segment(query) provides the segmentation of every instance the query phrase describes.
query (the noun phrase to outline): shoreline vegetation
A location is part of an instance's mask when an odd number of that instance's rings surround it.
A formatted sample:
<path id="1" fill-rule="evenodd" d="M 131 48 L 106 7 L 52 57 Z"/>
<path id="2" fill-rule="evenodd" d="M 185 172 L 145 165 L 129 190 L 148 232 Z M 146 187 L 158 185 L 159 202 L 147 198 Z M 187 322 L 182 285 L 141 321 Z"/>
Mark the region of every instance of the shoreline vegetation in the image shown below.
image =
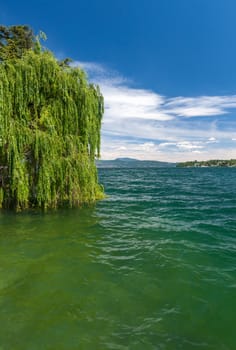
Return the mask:
<path id="1" fill-rule="evenodd" d="M 95 159 L 100 157 L 100 138 L 101 122 L 104 110 L 103 97 L 98 86 L 89 83 L 85 72 L 79 68 L 70 66 L 70 58 L 59 62 L 51 51 L 41 46 L 41 40 L 46 38 L 45 34 L 41 33 L 36 37 L 28 26 L 0 26 L 0 208 L 7 209 L 22 210 L 30 208 L 51 209 L 64 206 L 75 207 L 87 203 L 92 203 L 104 197 L 103 187 L 99 185 Z"/>
<path id="2" fill-rule="evenodd" d="M 177 167 L 236 167 L 236 159 L 231 159 L 229 160 L 216 160 L 200 161 L 194 160 L 196 161 L 189 161 L 185 162 L 177 163 Z"/>

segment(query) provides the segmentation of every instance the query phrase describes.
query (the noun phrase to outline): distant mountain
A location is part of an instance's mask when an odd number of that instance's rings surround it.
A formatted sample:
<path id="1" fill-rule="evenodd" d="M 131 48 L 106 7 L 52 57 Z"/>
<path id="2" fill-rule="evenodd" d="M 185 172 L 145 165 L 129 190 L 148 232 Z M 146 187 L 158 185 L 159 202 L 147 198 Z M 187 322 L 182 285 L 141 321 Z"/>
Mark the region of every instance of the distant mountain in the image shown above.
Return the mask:
<path id="1" fill-rule="evenodd" d="M 151 167 L 149 168 L 166 167 L 174 167 L 177 165 L 174 163 L 156 161 L 152 161 L 146 160 L 143 161 L 132 158 L 116 158 L 118 159 L 110 160 L 98 160 L 97 159 L 96 164 L 98 168 L 144 168 Z"/>
<path id="2" fill-rule="evenodd" d="M 124 157 L 125 158 L 118 158 L 113 161 L 139 161 L 137 159 Z"/>

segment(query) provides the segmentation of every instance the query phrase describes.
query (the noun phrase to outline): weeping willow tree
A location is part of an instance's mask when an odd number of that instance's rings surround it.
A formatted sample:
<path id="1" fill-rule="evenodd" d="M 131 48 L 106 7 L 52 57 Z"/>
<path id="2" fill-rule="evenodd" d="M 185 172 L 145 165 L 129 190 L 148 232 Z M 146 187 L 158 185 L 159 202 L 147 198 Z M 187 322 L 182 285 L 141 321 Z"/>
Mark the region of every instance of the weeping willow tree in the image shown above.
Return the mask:
<path id="1" fill-rule="evenodd" d="M 103 98 L 98 87 L 88 83 L 85 73 L 80 69 L 59 63 L 49 51 L 30 49 L 24 52 L 21 57 L 15 57 L 4 60 L 0 63 L 0 207 L 20 210 L 33 207 L 40 208 L 56 208 L 64 205 L 77 206 L 87 202 L 92 202 L 103 197 L 102 187 L 98 184 L 97 171 L 94 159 L 100 155 L 100 131 L 103 112 Z"/>

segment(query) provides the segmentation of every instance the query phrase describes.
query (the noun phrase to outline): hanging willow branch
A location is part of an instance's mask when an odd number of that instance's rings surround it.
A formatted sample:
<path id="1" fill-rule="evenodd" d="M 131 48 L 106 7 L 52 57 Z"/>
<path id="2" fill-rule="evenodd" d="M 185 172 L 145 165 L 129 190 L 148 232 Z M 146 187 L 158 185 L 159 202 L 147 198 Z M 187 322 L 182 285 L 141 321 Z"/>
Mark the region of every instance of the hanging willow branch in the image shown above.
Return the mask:
<path id="1" fill-rule="evenodd" d="M 49 208 L 55 208 L 62 205 L 77 206 L 86 202 L 91 202 L 103 196 L 103 192 L 98 183 L 95 159 L 100 154 L 100 131 L 103 112 L 103 98 L 98 87 L 88 83 L 84 72 L 80 69 L 58 64 L 51 52 L 36 53 L 32 50 L 28 50 L 23 57 L 4 61 L 0 65 L 0 207 L 22 209 L 30 207 Z"/>

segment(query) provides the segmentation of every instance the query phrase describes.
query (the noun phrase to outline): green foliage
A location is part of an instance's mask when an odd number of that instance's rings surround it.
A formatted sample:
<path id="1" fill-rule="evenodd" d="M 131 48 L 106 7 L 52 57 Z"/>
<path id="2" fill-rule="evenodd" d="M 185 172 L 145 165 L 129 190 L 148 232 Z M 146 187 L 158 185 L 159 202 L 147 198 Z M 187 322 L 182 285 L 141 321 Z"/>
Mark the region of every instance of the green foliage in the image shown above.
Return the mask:
<path id="1" fill-rule="evenodd" d="M 51 52 L 37 52 L 27 49 L 21 58 L 10 58 L 3 60 L 0 64 L 0 207 L 22 209 L 30 207 L 49 208 L 55 208 L 62 205 L 77 206 L 86 202 L 91 202 L 103 197 L 103 191 L 97 180 L 97 170 L 95 164 L 95 157 L 99 157 L 100 149 L 100 131 L 103 112 L 103 98 L 98 87 L 88 83 L 85 74 L 81 69 L 59 64 Z"/>
<path id="2" fill-rule="evenodd" d="M 177 164 L 178 167 L 236 167 L 236 161 L 235 159 L 232 159 L 228 160 L 217 160 L 199 161 L 191 161 L 180 163 Z"/>
<path id="3" fill-rule="evenodd" d="M 33 31 L 28 26 L 24 25 L 20 25 L 16 26 L 12 26 L 8 27 L 4 26 L 0 26 L 0 61 L 22 57 L 26 51 L 35 47 L 37 41 L 33 34 Z"/>

